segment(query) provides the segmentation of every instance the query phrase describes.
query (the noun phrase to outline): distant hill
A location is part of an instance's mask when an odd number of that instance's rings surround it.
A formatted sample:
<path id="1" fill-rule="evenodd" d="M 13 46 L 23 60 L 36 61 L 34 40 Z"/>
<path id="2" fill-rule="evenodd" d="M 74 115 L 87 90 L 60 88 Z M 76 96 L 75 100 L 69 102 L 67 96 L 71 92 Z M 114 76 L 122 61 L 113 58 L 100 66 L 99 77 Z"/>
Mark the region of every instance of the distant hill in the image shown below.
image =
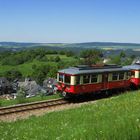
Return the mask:
<path id="1" fill-rule="evenodd" d="M 40 43 L 32 43 L 18 42 L 0 42 L 0 47 L 28 47 L 36 45 L 40 45 Z"/>
<path id="2" fill-rule="evenodd" d="M 64 46 L 68 46 L 68 47 L 72 45 L 78 47 L 84 47 L 88 46 L 89 47 L 104 46 L 140 46 L 140 44 L 136 43 L 125 43 L 109 42 L 91 42 L 75 43 L 36 43 L 20 42 L 0 42 L 0 46 L 9 46 L 13 47 L 16 46 L 14 47 L 18 46 L 25 47 L 29 46 L 28 47 L 32 46 L 41 45 L 46 46 L 44 45 L 49 46 L 58 46 L 62 47 Z"/>
<path id="3" fill-rule="evenodd" d="M 106 42 L 89 42 L 85 43 L 78 43 L 68 44 L 65 46 L 70 47 L 72 46 L 73 47 L 87 48 L 91 48 L 104 49 L 108 48 L 112 49 L 110 48 L 115 49 L 129 49 L 140 48 L 140 44 L 132 43 L 120 43 Z"/>
<path id="4" fill-rule="evenodd" d="M 37 48 L 42 47 L 48 49 L 46 48 L 51 49 L 69 49 L 76 48 L 74 49 L 79 48 L 84 49 L 93 48 L 109 50 L 114 49 L 112 50 L 121 49 L 136 49 L 140 48 L 140 44 L 134 43 L 122 43 L 106 42 L 93 42 L 77 43 L 34 43 L 18 42 L 0 42 L 0 51 L 2 50 L 13 49 L 18 50 L 30 48 Z"/>
<path id="5" fill-rule="evenodd" d="M 78 43 L 75 45 L 82 45 L 95 46 L 140 46 L 140 44 L 134 43 L 122 43 L 108 42 L 87 42 L 83 43 Z"/>
<path id="6" fill-rule="evenodd" d="M 43 46 L 58 46 L 56 47 L 61 46 L 59 47 L 66 45 L 66 43 L 35 43 L 21 42 L 0 42 L 0 47 L 27 47 L 40 46 L 38 45 Z"/>

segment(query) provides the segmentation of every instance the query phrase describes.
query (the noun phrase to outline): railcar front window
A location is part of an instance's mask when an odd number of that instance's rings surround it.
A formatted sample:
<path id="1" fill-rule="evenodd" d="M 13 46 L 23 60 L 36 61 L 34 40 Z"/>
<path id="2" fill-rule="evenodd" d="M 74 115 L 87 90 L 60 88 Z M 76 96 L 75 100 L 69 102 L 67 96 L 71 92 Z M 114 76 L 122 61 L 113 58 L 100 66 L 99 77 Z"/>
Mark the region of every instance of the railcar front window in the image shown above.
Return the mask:
<path id="1" fill-rule="evenodd" d="M 59 74 L 59 81 L 62 82 L 64 81 L 64 75 L 63 74 Z"/>
<path id="2" fill-rule="evenodd" d="M 90 75 L 84 75 L 83 77 L 83 81 L 84 85 L 85 83 L 89 83 L 90 81 Z"/>
<path id="3" fill-rule="evenodd" d="M 66 75 L 65 76 L 65 83 L 70 84 L 70 76 Z"/>

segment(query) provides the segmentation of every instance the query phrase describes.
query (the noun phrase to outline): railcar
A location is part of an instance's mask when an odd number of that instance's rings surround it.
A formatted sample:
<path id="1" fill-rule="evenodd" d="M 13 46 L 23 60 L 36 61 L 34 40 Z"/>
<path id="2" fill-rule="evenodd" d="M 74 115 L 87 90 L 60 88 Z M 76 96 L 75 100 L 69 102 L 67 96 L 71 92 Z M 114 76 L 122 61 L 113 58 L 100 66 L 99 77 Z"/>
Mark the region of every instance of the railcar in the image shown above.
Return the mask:
<path id="1" fill-rule="evenodd" d="M 130 87 L 134 89 L 136 89 L 140 87 L 140 63 L 137 64 L 136 62 L 135 64 L 127 66 L 124 67 L 128 69 L 129 69 L 131 73 L 130 83 Z"/>
<path id="2" fill-rule="evenodd" d="M 63 95 L 61 96 L 68 97 L 74 95 L 86 94 L 91 93 L 95 93 L 103 91 L 107 91 L 115 89 L 124 89 L 129 88 L 130 84 L 130 74 L 131 76 L 130 68 L 126 67 L 123 67 L 115 65 L 94 66 L 93 66 L 81 65 L 82 66 L 78 66 L 67 68 L 68 69 L 59 70 L 57 74 L 57 79 L 58 83 L 57 85 L 58 91 Z"/>

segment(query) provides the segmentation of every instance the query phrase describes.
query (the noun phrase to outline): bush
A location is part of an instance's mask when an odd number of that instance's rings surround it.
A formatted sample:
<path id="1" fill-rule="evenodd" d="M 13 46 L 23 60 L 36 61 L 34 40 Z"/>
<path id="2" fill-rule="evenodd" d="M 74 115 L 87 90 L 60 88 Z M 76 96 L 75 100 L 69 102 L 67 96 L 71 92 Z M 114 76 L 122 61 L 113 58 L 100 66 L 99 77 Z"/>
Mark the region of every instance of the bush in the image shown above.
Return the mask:
<path id="1" fill-rule="evenodd" d="M 59 56 L 56 56 L 54 60 L 55 62 L 59 62 L 61 60 Z"/>
<path id="2" fill-rule="evenodd" d="M 96 64 L 100 61 L 103 56 L 102 52 L 100 50 L 92 49 L 86 49 L 88 50 L 84 50 L 80 52 L 80 57 L 83 58 L 82 63 L 87 65 Z"/>
<path id="3" fill-rule="evenodd" d="M 27 101 L 25 100 L 26 98 L 25 99 L 26 93 L 25 92 L 21 87 L 20 90 L 18 92 L 17 99 L 18 103 L 25 103 Z"/>
<path id="4" fill-rule="evenodd" d="M 42 65 L 38 66 L 34 69 L 33 70 L 32 76 L 36 81 L 38 84 L 42 84 L 42 83 L 46 78 L 48 73 L 51 69 L 51 66 L 49 65 Z"/>
<path id="5" fill-rule="evenodd" d="M 22 73 L 20 71 L 13 69 L 12 70 L 6 71 L 4 74 L 5 77 L 9 79 L 7 80 L 13 81 L 14 79 L 18 79 L 22 78 Z"/>

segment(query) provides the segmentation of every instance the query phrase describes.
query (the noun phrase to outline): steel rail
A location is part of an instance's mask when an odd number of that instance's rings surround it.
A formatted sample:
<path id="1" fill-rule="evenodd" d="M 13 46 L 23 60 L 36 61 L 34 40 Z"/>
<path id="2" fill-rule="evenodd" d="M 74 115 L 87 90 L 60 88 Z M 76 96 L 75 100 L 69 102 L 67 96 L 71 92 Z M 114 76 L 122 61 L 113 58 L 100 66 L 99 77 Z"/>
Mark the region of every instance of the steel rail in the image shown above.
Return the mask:
<path id="1" fill-rule="evenodd" d="M 7 115 L 5 114 L 10 114 L 20 112 L 32 110 L 43 108 L 47 108 L 51 107 L 65 104 L 69 103 L 70 102 L 61 98 L 57 99 L 53 99 L 53 100 L 42 101 L 36 102 L 23 104 L 11 106 L 5 107 L 1 107 L 0 110 L 0 116 Z"/>

